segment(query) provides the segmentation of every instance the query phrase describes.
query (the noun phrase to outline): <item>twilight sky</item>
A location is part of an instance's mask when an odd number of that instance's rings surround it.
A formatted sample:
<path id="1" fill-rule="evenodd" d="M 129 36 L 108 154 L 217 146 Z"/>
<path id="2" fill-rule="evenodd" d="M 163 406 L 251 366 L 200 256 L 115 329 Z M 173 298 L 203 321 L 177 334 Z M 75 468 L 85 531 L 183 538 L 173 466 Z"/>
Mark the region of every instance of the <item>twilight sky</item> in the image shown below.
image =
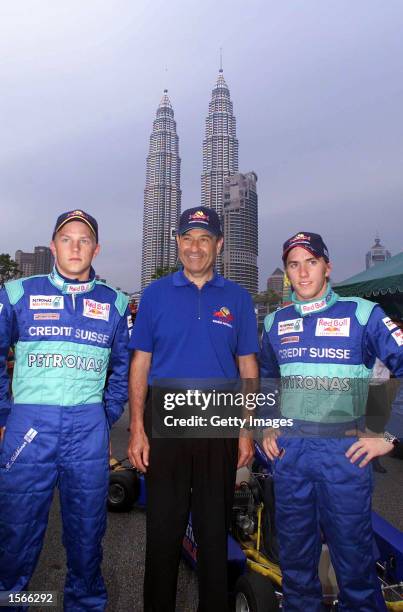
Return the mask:
<path id="1" fill-rule="evenodd" d="M 139 288 L 145 164 L 153 119 L 164 88 L 168 87 L 180 138 L 182 209 L 199 204 L 205 115 L 219 68 L 219 48 L 223 46 L 223 67 L 237 119 L 240 171 L 254 170 L 258 174 L 260 287 L 281 260 L 281 242 L 298 230 L 320 232 L 328 245 L 334 266 L 333 279 L 341 280 L 364 269 L 364 257 L 377 232 L 393 255 L 403 250 L 401 223 L 403 196 L 403 1 L 397 0 L 251 0 L 245 3 L 238 0 L 115 0 L 73 0 L 58 2 L 51 0 L 1 2 L 0 11 L 0 203 L 1 209 L 0 252 L 31 251 L 34 245 L 47 244 L 58 213 L 81 207 L 99 219 L 102 249 L 95 269 L 111 283 L 130 291 Z"/>

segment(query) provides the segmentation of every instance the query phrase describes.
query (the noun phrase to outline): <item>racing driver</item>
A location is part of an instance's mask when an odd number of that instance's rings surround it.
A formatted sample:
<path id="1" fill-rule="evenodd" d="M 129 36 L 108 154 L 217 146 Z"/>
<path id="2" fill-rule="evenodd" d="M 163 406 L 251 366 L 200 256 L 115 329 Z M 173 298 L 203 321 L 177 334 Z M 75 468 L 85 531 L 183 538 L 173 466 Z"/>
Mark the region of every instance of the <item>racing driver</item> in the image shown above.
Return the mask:
<path id="1" fill-rule="evenodd" d="M 264 448 L 274 463 L 274 478 L 276 501 L 276 516 L 286 612 L 302 611 L 317 612 L 321 609 L 322 592 L 318 572 L 322 530 L 328 544 L 339 587 L 339 612 L 376 612 L 386 610 L 375 569 L 371 520 L 372 473 L 370 460 L 392 451 L 400 432 L 389 427 L 400 422 L 393 415 L 387 426 L 391 433 L 375 434 L 365 430 L 365 410 L 369 376 L 377 356 L 398 378 L 403 376 L 403 334 L 376 303 L 355 297 L 341 298 L 332 289 L 329 282 L 331 267 L 327 248 L 320 235 L 308 232 L 299 232 L 284 243 L 283 254 L 285 269 L 294 291 L 291 304 L 267 316 L 265 320 L 260 358 L 262 377 L 273 378 L 281 377 L 281 415 L 293 421 L 293 427 L 283 429 L 279 438 L 278 430 L 265 430 Z"/>
<path id="2" fill-rule="evenodd" d="M 17 593 L 26 589 L 40 554 L 55 486 L 59 486 L 63 531 L 63 541 L 67 555 L 67 572 L 64 595 L 64 609 L 70 611 L 105 610 L 107 595 L 100 569 L 102 554 L 101 542 L 106 528 L 106 502 L 108 483 L 109 429 L 122 413 L 127 397 L 129 314 L 125 295 L 96 280 L 91 263 L 99 251 L 97 221 L 81 209 L 61 214 L 56 223 L 51 244 L 56 266 L 50 274 L 12 280 L 0 293 L 0 426 L 5 429 L 0 461 L 0 591 Z M 15 359 L 12 401 L 9 396 L 6 360 L 10 345 L 15 347 Z M 111 372 L 105 389 L 105 380 L 108 367 Z"/>

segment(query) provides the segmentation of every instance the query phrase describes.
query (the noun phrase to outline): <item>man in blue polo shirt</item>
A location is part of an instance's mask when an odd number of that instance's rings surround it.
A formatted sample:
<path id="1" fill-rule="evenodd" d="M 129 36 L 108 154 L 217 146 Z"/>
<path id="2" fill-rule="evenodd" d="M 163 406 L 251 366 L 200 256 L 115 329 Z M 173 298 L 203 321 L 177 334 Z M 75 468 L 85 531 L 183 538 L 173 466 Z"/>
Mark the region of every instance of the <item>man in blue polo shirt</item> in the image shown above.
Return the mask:
<path id="1" fill-rule="evenodd" d="M 129 459 L 135 467 L 147 473 L 147 533 L 144 596 L 145 611 L 175 611 L 177 576 L 182 544 L 190 509 L 198 550 L 199 611 L 224 612 L 227 608 L 227 537 L 234 490 L 236 468 L 246 464 L 253 456 L 252 439 L 243 431 L 238 439 L 200 438 L 158 439 L 150 435 L 151 394 L 148 388 L 160 379 L 176 379 L 179 387 L 182 379 L 199 380 L 202 387 L 204 379 L 256 379 L 258 374 L 255 354 L 258 350 L 257 328 L 252 301 L 246 290 L 214 272 L 216 258 L 222 248 L 223 240 L 219 218 L 213 209 L 199 207 L 183 211 L 180 220 L 177 239 L 178 253 L 184 268 L 153 283 L 144 291 L 130 344 L 134 352 L 130 376 L 131 435 L 128 449 Z"/>

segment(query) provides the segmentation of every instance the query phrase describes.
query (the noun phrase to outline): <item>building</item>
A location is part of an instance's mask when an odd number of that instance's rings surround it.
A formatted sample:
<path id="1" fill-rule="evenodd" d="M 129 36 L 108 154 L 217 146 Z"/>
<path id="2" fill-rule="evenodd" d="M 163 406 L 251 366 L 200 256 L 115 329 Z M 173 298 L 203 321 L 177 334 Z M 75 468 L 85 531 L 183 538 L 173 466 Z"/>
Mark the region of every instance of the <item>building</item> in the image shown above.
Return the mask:
<path id="1" fill-rule="evenodd" d="M 391 258 L 391 253 L 382 245 L 381 245 L 379 236 L 377 235 L 375 238 L 375 243 L 367 253 L 366 256 L 366 269 L 374 266 Z"/>
<path id="2" fill-rule="evenodd" d="M 201 179 L 202 187 L 202 205 L 214 208 L 221 217 L 223 208 L 223 192 L 224 178 L 238 172 L 238 141 L 236 137 L 236 121 L 233 111 L 233 104 L 230 98 L 230 93 L 221 67 L 216 84 L 212 92 L 212 96 L 209 106 L 209 113 L 205 121 L 205 138 L 203 142 L 203 173 Z"/>
<path id="3" fill-rule="evenodd" d="M 51 251 L 49 247 L 43 246 L 34 246 L 34 274 L 49 274 L 52 270 L 54 263 L 54 259 Z"/>
<path id="4" fill-rule="evenodd" d="M 27 253 L 20 250 L 17 250 L 15 254 L 15 260 L 18 265 L 19 272 L 19 276 L 22 277 L 32 276 L 34 273 L 34 253 Z"/>
<path id="5" fill-rule="evenodd" d="M 143 289 L 151 282 L 153 275 L 158 268 L 168 268 L 176 265 L 177 255 L 175 233 L 179 218 L 181 206 L 179 141 L 176 131 L 176 123 L 174 119 L 174 112 L 166 89 L 159 105 L 153 125 L 146 166 L 146 183 L 144 195 L 141 289 Z"/>
<path id="6" fill-rule="evenodd" d="M 224 178 L 223 187 L 223 230 L 224 234 L 223 271 L 225 277 L 238 283 L 254 295 L 258 292 L 258 269 L 257 265 L 258 247 L 258 201 L 256 189 L 257 176 L 253 171 L 245 174 L 238 173 Z"/>
<path id="7" fill-rule="evenodd" d="M 282 297 L 283 291 L 284 271 L 279 268 L 276 268 L 271 275 L 267 278 L 267 291 L 271 290 L 281 297 Z"/>
<path id="8" fill-rule="evenodd" d="M 205 122 L 205 138 L 203 142 L 203 172 L 201 178 L 201 197 L 202 205 L 214 208 L 221 219 L 223 211 L 223 198 L 224 178 L 238 172 L 238 141 L 236 137 L 236 122 L 229 90 L 224 78 L 222 68 L 220 68 L 216 84 L 212 92 L 212 96 L 209 106 L 209 112 Z M 222 258 L 218 257 L 216 266 L 219 271 L 223 272 Z"/>
<path id="9" fill-rule="evenodd" d="M 52 270 L 54 263 L 54 259 L 49 247 L 43 246 L 35 246 L 33 254 L 17 250 L 15 254 L 15 260 L 20 271 L 19 277 L 23 277 L 41 274 L 49 274 Z"/>

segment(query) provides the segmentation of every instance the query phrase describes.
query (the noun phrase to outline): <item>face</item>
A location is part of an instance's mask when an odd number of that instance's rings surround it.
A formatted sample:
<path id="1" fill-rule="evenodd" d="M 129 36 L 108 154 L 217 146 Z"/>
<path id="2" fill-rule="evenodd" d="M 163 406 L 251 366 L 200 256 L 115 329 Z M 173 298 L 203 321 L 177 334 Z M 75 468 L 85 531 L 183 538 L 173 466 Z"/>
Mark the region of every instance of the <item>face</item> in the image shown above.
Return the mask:
<path id="1" fill-rule="evenodd" d="M 303 301 L 313 300 L 321 297 L 326 291 L 327 285 L 327 281 L 330 275 L 331 265 L 325 261 L 323 257 L 318 258 L 314 256 L 308 251 L 301 247 L 295 247 L 289 252 L 286 262 L 286 272 L 292 285 L 298 300 Z"/>
<path id="2" fill-rule="evenodd" d="M 179 257 L 184 267 L 184 272 L 187 277 L 191 279 L 209 280 L 212 276 L 216 258 L 222 248 L 223 238 L 217 238 L 204 229 L 195 229 L 187 231 L 184 235 L 177 236 L 177 241 Z"/>
<path id="3" fill-rule="evenodd" d="M 68 278 L 84 281 L 89 278 L 89 273 L 92 261 L 97 255 L 101 247 L 96 244 L 95 236 L 90 229 L 85 223 L 78 221 L 71 221 L 64 225 L 56 234 L 54 240 L 52 240 L 50 247 L 55 258 L 59 272 L 64 276 Z"/>

